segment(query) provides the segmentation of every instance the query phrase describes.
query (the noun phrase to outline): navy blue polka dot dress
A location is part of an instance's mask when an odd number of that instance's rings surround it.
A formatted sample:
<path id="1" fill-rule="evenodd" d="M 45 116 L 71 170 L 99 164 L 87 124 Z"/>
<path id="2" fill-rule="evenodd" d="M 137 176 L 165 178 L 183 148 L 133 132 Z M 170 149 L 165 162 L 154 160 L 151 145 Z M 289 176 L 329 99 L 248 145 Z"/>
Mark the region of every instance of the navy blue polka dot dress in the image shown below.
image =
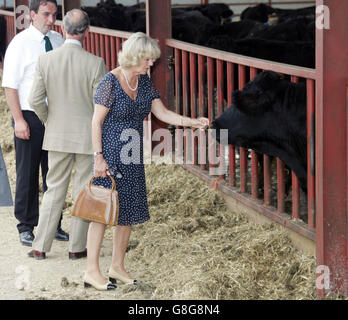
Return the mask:
<path id="1" fill-rule="evenodd" d="M 145 173 L 143 161 L 143 121 L 151 110 L 152 100 L 161 97 L 153 85 L 148 75 L 141 75 L 139 78 L 137 95 L 136 100 L 132 100 L 122 88 L 118 80 L 115 75 L 109 72 L 105 76 L 97 88 L 94 99 L 96 104 L 102 105 L 110 109 L 104 121 L 102 129 L 102 149 L 104 158 L 112 172 L 114 178 L 116 182 L 119 199 L 119 225 L 132 225 L 142 223 L 150 219 L 147 201 L 145 178 Z M 111 188 L 111 182 L 109 178 L 102 178 L 100 177 L 95 179 L 93 183 L 107 188 Z M 122 178 L 117 177 L 118 172 L 122 174 Z"/>

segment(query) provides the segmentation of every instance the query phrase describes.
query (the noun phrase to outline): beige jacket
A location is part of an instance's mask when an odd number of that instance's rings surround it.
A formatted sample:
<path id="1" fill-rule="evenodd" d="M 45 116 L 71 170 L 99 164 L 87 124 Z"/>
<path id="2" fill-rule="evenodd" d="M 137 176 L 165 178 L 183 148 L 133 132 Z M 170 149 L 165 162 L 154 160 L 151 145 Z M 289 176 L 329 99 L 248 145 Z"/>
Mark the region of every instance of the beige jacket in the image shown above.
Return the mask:
<path id="1" fill-rule="evenodd" d="M 91 137 L 91 123 L 94 110 L 94 94 L 97 86 L 107 72 L 105 64 L 103 59 L 89 53 L 77 44 L 67 43 L 62 46 L 39 57 L 36 69 L 35 77 L 29 98 L 29 104 L 35 111 L 41 121 L 45 123 L 45 132 L 43 144 L 43 150 L 63 152 L 89 154 L 93 153 Z"/>

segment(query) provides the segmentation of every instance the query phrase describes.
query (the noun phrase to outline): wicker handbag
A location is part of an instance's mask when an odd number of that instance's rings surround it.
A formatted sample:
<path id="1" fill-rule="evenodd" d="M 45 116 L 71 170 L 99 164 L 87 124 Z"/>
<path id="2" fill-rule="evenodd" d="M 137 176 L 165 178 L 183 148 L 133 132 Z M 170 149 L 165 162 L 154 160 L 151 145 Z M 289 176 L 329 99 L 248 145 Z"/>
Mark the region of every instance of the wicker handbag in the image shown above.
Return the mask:
<path id="1" fill-rule="evenodd" d="M 111 179 L 112 183 L 112 188 L 110 189 L 99 186 L 93 185 L 92 183 L 95 177 L 93 176 L 88 184 L 84 188 L 80 193 L 75 203 L 73 208 L 72 215 L 86 220 L 98 222 L 106 225 L 113 226 L 117 225 L 119 212 L 118 193 L 116 190 L 116 183 L 112 176 L 107 176 Z"/>

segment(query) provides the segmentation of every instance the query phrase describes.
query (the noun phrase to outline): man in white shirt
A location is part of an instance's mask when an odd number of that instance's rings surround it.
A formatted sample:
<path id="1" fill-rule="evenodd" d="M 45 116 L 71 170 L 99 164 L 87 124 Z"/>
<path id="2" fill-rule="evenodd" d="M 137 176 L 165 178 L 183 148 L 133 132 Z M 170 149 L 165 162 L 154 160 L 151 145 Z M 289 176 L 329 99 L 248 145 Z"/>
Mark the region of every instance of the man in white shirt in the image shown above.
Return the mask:
<path id="1" fill-rule="evenodd" d="M 39 211 L 39 172 L 41 167 L 44 191 L 46 190 L 46 176 L 48 168 L 47 151 L 42 150 L 43 139 L 45 130 L 44 126 L 28 103 L 28 98 L 33 81 L 38 57 L 48 51 L 59 47 L 65 42 L 60 34 L 52 30 L 56 19 L 57 7 L 57 0 L 30 0 L 30 15 L 32 22 L 30 27 L 16 35 L 10 43 L 5 54 L 2 85 L 5 89 L 6 99 L 13 117 L 13 124 L 15 136 L 14 140 L 16 155 L 16 187 L 14 211 L 19 224 L 17 226 L 20 236 L 20 240 L 23 245 L 31 246 L 34 239 L 33 230 L 38 223 Z M 56 236 L 57 240 L 68 240 L 68 235 L 58 226 Z"/>

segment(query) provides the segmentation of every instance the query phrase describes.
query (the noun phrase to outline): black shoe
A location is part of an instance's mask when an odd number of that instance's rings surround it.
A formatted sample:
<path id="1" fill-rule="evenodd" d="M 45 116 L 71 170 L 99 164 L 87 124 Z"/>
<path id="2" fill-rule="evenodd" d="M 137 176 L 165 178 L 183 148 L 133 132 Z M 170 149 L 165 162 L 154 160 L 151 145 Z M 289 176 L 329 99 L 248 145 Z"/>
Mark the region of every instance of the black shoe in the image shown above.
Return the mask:
<path id="1" fill-rule="evenodd" d="M 74 260 L 75 260 L 87 257 L 87 249 L 83 250 L 85 251 L 79 252 L 69 252 L 69 259 Z"/>
<path id="2" fill-rule="evenodd" d="M 19 234 L 20 238 L 20 241 L 22 245 L 29 246 L 31 247 L 34 239 L 35 238 L 32 232 L 33 231 L 24 231 Z"/>
<path id="3" fill-rule="evenodd" d="M 46 257 L 45 252 L 35 251 L 37 250 L 32 250 L 28 252 L 28 256 L 31 257 L 32 257 L 38 260 L 46 259 Z"/>
<path id="4" fill-rule="evenodd" d="M 69 234 L 65 232 L 65 231 L 60 228 L 58 228 L 55 234 L 55 239 L 59 241 L 69 241 Z"/>

